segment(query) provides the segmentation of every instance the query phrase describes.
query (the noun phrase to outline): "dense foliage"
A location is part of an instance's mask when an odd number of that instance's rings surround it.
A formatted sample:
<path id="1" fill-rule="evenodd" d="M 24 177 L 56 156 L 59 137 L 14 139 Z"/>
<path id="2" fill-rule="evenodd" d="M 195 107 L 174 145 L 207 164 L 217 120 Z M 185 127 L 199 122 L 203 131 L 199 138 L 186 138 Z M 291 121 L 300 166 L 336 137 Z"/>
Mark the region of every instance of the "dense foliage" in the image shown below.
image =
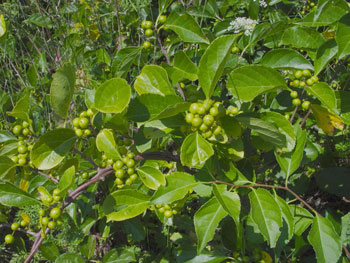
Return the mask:
<path id="1" fill-rule="evenodd" d="M 0 262 L 94 262 L 113 263 L 141 262 L 145 263 L 250 262 L 268 263 L 273 262 L 349 262 L 350 224 L 349 137 L 350 101 L 348 61 L 350 56 L 350 5 L 344 0 L 295 1 L 283 0 L 179 0 L 114 0 L 47 1 L 29 0 L 7 0 L 0 3 L 0 79 L 1 83 L 0 104 L 0 237 Z"/>

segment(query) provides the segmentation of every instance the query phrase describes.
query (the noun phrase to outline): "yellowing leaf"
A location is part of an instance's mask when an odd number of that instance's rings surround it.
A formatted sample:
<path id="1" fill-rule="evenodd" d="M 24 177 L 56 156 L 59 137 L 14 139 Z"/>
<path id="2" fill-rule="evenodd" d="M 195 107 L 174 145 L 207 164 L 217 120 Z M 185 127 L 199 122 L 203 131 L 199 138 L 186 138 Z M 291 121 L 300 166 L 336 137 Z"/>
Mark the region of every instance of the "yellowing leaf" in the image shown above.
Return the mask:
<path id="1" fill-rule="evenodd" d="M 322 34 L 327 40 L 330 39 L 334 39 L 335 33 L 337 31 L 334 30 L 332 31 L 330 31 L 322 32 Z"/>
<path id="2" fill-rule="evenodd" d="M 31 218 L 25 213 L 21 213 L 21 216 L 23 220 L 27 223 L 27 225 L 31 222 Z"/>
<path id="3" fill-rule="evenodd" d="M 29 183 L 29 181 L 27 179 L 23 178 L 20 180 L 19 187 L 20 189 L 24 191 L 27 191 Z"/>
<path id="4" fill-rule="evenodd" d="M 6 30 L 7 32 L 6 26 L 5 19 L 4 21 L 4 17 L 1 13 L 0 15 L 0 36 L 1 38 L 4 34 L 5 36 Z"/>
<path id="5" fill-rule="evenodd" d="M 93 40 L 97 40 L 100 36 L 100 34 L 97 26 L 95 25 L 91 25 L 90 28 L 90 38 Z"/>
<path id="6" fill-rule="evenodd" d="M 311 108 L 314 116 L 317 122 L 317 124 L 327 135 L 332 136 L 335 128 L 341 130 L 343 130 L 344 126 L 342 119 L 338 116 L 332 113 L 327 109 L 319 105 L 313 104 L 312 103 Z"/>
<path id="7" fill-rule="evenodd" d="M 265 263 L 272 263 L 272 259 L 271 257 L 267 252 L 263 251 L 261 252 L 261 256 Z"/>

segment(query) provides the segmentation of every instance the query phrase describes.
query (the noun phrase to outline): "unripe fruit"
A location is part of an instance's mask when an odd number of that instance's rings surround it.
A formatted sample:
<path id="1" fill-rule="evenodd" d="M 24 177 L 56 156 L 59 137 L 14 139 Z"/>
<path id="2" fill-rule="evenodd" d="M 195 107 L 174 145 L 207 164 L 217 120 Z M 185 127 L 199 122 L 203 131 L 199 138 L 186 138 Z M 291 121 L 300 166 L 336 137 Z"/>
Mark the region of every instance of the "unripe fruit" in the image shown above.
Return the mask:
<path id="1" fill-rule="evenodd" d="M 127 155 L 128 158 L 133 159 L 134 158 L 134 154 L 131 152 L 130 151 Z"/>
<path id="2" fill-rule="evenodd" d="M 158 21 L 162 24 L 166 22 L 167 17 L 164 15 L 160 15 L 158 19 Z"/>
<path id="3" fill-rule="evenodd" d="M 208 125 L 206 126 L 210 126 L 212 125 L 214 121 L 214 117 L 211 115 L 205 115 L 203 119 L 204 124 Z"/>
<path id="4" fill-rule="evenodd" d="M 79 127 L 79 124 L 80 118 L 74 118 L 72 122 L 72 123 L 74 127 Z"/>
<path id="5" fill-rule="evenodd" d="M 18 165 L 22 166 L 26 164 L 27 162 L 26 158 L 22 157 L 21 156 L 18 160 Z"/>
<path id="6" fill-rule="evenodd" d="M 22 126 L 21 125 L 18 125 L 14 126 L 14 127 L 12 131 L 15 135 L 19 135 L 20 134 L 22 130 Z"/>
<path id="7" fill-rule="evenodd" d="M 145 29 L 146 27 L 146 25 L 147 21 L 145 20 L 141 22 L 141 28 Z"/>
<path id="8" fill-rule="evenodd" d="M 54 229 L 56 227 L 56 223 L 54 221 L 50 221 L 47 226 L 49 227 L 47 228 Z"/>
<path id="9" fill-rule="evenodd" d="M 127 170 L 127 174 L 130 175 L 134 174 L 135 173 L 135 169 L 133 168 L 128 168 Z"/>
<path id="10" fill-rule="evenodd" d="M 190 124 L 192 123 L 194 117 L 193 113 L 187 113 L 185 117 L 186 122 Z"/>
<path id="11" fill-rule="evenodd" d="M 85 129 L 84 132 L 84 136 L 88 136 L 91 135 L 91 130 L 87 129 Z"/>
<path id="12" fill-rule="evenodd" d="M 87 112 L 86 111 L 82 111 L 84 112 L 81 112 L 79 116 L 82 117 L 86 117 L 87 116 Z"/>
<path id="13" fill-rule="evenodd" d="M 123 178 L 125 173 L 123 169 L 119 169 L 115 171 L 115 176 L 118 178 Z"/>
<path id="14" fill-rule="evenodd" d="M 15 222 L 11 224 L 11 228 L 14 232 L 15 231 L 19 228 L 19 223 L 17 222 Z"/>
<path id="15" fill-rule="evenodd" d="M 88 178 L 88 174 L 89 173 L 85 172 L 81 175 L 82 179 L 87 179 Z"/>
<path id="16" fill-rule="evenodd" d="M 163 207 L 161 207 L 157 210 L 161 213 L 164 213 L 165 212 L 165 208 Z"/>
<path id="17" fill-rule="evenodd" d="M 152 27 L 153 24 L 152 21 L 145 20 L 145 22 L 144 20 L 141 24 L 141 28 L 142 27 L 142 23 L 144 27 L 142 28 L 147 29 L 153 28 Z"/>
<path id="18" fill-rule="evenodd" d="M 212 131 L 209 130 L 204 133 L 201 135 L 205 138 L 210 138 L 212 135 Z"/>
<path id="19" fill-rule="evenodd" d="M 194 114 L 196 114 L 198 110 L 199 106 L 198 103 L 192 103 L 190 106 L 190 107 L 189 111 Z"/>
<path id="20" fill-rule="evenodd" d="M 132 174 L 131 176 L 130 174 L 130 179 L 133 181 L 137 180 L 138 177 L 137 174 Z"/>
<path id="21" fill-rule="evenodd" d="M 86 129 L 87 128 L 89 124 L 89 120 L 87 118 L 83 117 L 81 119 L 80 117 L 79 123 L 79 127 L 83 129 Z"/>
<path id="22" fill-rule="evenodd" d="M 45 226 L 47 226 L 47 225 L 49 222 L 49 218 L 47 217 L 42 217 L 41 220 L 41 224 Z"/>
<path id="23" fill-rule="evenodd" d="M 301 103 L 300 99 L 298 98 L 296 98 L 292 100 L 292 104 L 296 106 L 300 105 Z"/>
<path id="24" fill-rule="evenodd" d="M 295 98 L 299 97 L 298 96 L 298 92 L 296 91 L 291 91 L 290 93 L 290 97 Z"/>
<path id="25" fill-rule="evenodd" d="M 147 37 L 151 37 L 153 34 L 153 30 L 151 29 L 147 29 L 145 30 L 145 34 Z"/>
<path id="26" fill-rule="evenodd" d="M 297 79 L 299 79 L 303 76 L 303 72 L 299 70 L 295 72 L 294 75 Z"/>
<path id="27" fill-rule="evenodd" d="M 296 79 L 296 80 L 293 81 L 293 86 L 295 87 L 299 87 L 300 85 L 300 81 Z"/>
<path id="28" fill-rule="evenodd" d="M 144 49 L 149 49 L 151 47 L 151 43 L 149 41 L 145 41 L 142 46 Z"/>
<path id="29" fill-rule="evenodd" d="M 303 101 L 302 105 L 302 109 L 307 110 L 308 110 L 310 106 L 310 102 L 308 101 Z"/>
<path id="30" fill-rule="evenodd" d="M 204 131 L 203 132 L 208 130 L 208 126 L 205 124 L 203 122 L 199 128 L 200 131 Z"/>
<path id="31" fill-rule="evenodd" d="M 170 210 L 166 210 L 164 213 L 164 216 L 168 218 L 172 216 L 173 214 L 174 213 Z"/>
<path id="32" fill-rule="evenodd" d="M 205 107 L 201 105 L 200 105 L 197 110 L 197 113 L 201 115 L 204 115 L 206 111 Z"/>
<path id="33" fill-rule="evenodd" d="M 219 111 L 217 107 L 212 107 L 210 110 L 210 115 L 213 115 L 211 116 L 216 117 L 219 113 Z"/>
<path id="34" fill-rule="evenodd" d="M 59 226 L 63 225 L 63 221 L 58 219 L 56 222 L 58 226 Z"/>
<path id="35" fill-rule="evenodd" d="M 77 137 L 81 137 L 83 135 L 83 131 L 81 129 L 77 129 L 76 128 L 75 133 Z"/>
<path id="36" fill-rule="evenodd" d="M 219 135 L 222 131 L 222 130 L 221 126 L 217 126 L 213 131 L 214 136 L 215 135 Z"/>
<path id="37" fill-rule="evenodd" d="M 116 184 L 119 185 L 123 185 L 124 182 L 122 182 L 124 181 L 119 178 L 116 178 L 115 181 Z"/>
<path id="38" fill-rule="evenodd" d="M 239 48 L 236 46 L 234 46 L 231 50 L 232 53 L 234 54 L 239 52 Z"/>
<path id="39" fill-rule="evenodd" d="M 314 82 L 312 78 L 308 78 L 310 79 L 307 79 L 306 84 L 310 86 L 311 86 L 315 83 Z"/>
<path id="40" fill-rule="evenodd" d="M 113 165 L 113 169 L 115 170 L 120 169 L 124 166 L 124 163 L 120 160 L 116 161 Z"/>
<path id="41" fill-rule="evenodd" d="M 303 76 L 307 77 L 311 76 L 311 74 L 310 70 L 306 69 L 302 71 Z"/>
<path id="42" fill-rule="evenodd" d="M 45 214 L 45 210 L 44 209 L 40 209 L 38 212 L 39 216 L 44 216 Z"/>
<path id="43" fill-rule="evenodd" d="M 10 159 L 15 163 L 19 162 L 18 161 L 18 157 L 15 155 L 16 156 L 12 156 Z"/>
<path id="44" fill-rule="evenodd" d="M 87 116 L 92 117 L 94 114 L 92 110 L 90 109 L 88 109 L 87 112 Z"/>
<path id="45" fill-rule="evenodd" d="M 24 128 L 28 128 L 30 124 L 26 121 L 23 121 L 22 124 L 23 129 Z"/>
<path id="46" fill-rule="evenodd" d="M 61 201 L 61 197 L 59 196 L 53 196 L 53 198 L 54 202 L 58 202 Z"/>
<path id="47" fill-rule="evenodd" d="M 300 81 L 300 87 L 305 87 L 306 84 L 305 81 Z"/>
<path id="48" fill-rule="evenodd" d="M 318 80 L 319 80 L 317 76 L 312 76 L 311 79 L 312 79 L 314 83 L 318 82 Z"/>
<path id="49" fill-rule="evenodd" d="M 4 240 L 5 240 L 6 243 L 9 244 L 13 243 L 14 239 L 14 238 L 12 234 L 7 234 L 9 235 L 6 235 Z"/>
<path id="50" fill-rule="evenodd" d="M 27 147 L 23 145 L 20 146 L 19 145 L 17 149 L 19 153 L 23 154 L 27 152 Z"/>
<path id="51" fill-rule="evenodd" d="M 239 113 L 239 111 L 237 107 L 232 107 L 230 111 L 232 115 L 235 115 Z"/>
<path id="52" fill-rule="evenodd" d="M 195 117 L 192 121 L 192 126 L 197 127 L 199 127 L 202 123 L 202 119 L 198 117 Z"/>
<path id="53" fill-rule="evenodd" d="M 131 185 L 133 182 L 133 180 L 129 178 L 125 181 L 126 186 L 127 185 Z"/>
<path id="54" fill-rule="evenodd" d="M 130 168 L 131 168 L 135 166 L 135 161 L 133 159 L 129 159 L 126 163 L 126 166 Z"/>
<path id="55" fill-rule="evenodd" d="M 25 136 L 29 135 L 30 131 L 28 128 L 25 128 L 22 130 L 22 134 Z"/>
<path id="56" fill-rule="evenodd" d="M 27 221 L 23 220 L 22 219 L 20 223 L 21 227 L 25 227 L 27 225 Z"/>
<path id="57" fill-rule="evenodd" d="M 50 212 L 50 217 L 54 219 L 56 219 L 60 217 L 61 215 L 61 210 L 59 208 L 55 207 L 56 208 L 52 208 Z"/>

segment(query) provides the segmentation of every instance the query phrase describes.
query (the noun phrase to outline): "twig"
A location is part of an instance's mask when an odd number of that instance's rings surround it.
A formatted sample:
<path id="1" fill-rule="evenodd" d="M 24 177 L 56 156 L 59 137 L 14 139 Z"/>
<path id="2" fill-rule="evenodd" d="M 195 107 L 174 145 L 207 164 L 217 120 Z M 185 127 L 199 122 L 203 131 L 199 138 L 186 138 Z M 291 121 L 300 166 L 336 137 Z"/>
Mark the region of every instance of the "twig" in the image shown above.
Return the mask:
<path id="1" fill-rule="evenodd" d="M 28 167 L 31 171 L 43 176 L 57 184 L 59 182 L 58 180 L 43 172 L 37 169 L 31 168 L 33 167 Z"/>
<path id="2" fill-rule="evenodd" d="M 19 228 L 15 231 L 21 232 L 25 234 L 31 235 L 35 237 L 37 237 L 37 233 L 35 233 L 31 231 L 20 228 Z M 7 227 L 7 228 L 11 228 L 11 225 L 7 223 L 2 223 L 4 224 L 0 224 L 0 228 Z"/>
<path id="3" fill-rule="evenodd" d="M 290 119 L 290 123 L 293 124 L 293 121 L 297 112 L 298 108 L 298 106 L 296 106 Z"/>
<path id="4" fill-rule="evenodd" d="M 118 1 L 120 0 L 115 0 L 115 13 L 117 21 L 118 35 L 116 41 L 118 45 L 117 46 L 117 51 L 119 51 L 121 49 L 122 43 L 121 39 L 126 37 L 121 34 L 121 25 L 119 17 L 119 5 Z"/>
<path id="5" fill-rule="evenodd" d="M 305 124 L 307 119 L 311 113 L 312 111 L 312 109 L 309 109 L 307 113 L 303 119 L 300 125 L 301 129 L 302 128 L 304 124 Z"/>
<path id="6" fill-rule="evenodd" d="M 92 164 L 95 169 L 98 169 L 99 168 L 97 164 L 91 159 L 83 153 L 81 152 L 76 148 L 74 148 L 74 152 L 80 155 L 80 156 L 91 164 Z"/>

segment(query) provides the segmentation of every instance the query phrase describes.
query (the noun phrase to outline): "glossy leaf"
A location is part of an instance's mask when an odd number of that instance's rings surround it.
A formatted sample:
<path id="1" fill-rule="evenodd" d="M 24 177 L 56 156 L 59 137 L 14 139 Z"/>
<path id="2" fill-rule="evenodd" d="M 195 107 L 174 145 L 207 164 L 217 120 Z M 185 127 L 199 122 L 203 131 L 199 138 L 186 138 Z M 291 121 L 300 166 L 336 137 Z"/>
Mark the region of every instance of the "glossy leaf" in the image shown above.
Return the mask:
<path id="1" fill-rule="evenodd" d="M 3 181 L 13 181 L 15 173 L 15 169 L 16 165 L 9 157 L 5 156 L 0 156 L 0 179 Z"/>
<path id="2" fill-rule="evenodd" d="M 315 75 L 318 75 L 337 54 L 338 52 L 338 47 L 336 41 L 333 39 L 331 39 L 321 45 L 317 50 L 315 62 L 314 61 L 315 69 Z"/>
<path id="3" fill-rule="evenodd" d="M 340 238 L 336 232 L 331 222 L 326 218 L 316 215 L 313 221 L 311 229 L 308 236 L 308 240 L 313 247 L 316 254 L 317 262 L 322 263 L 333 262 L 337 262 L 337 261 L 341 255 L 342 247 L 341 243 Z"/>
<path id="4" fill-rule="evenodd" d="M 226 62 L 233 46 L 237 36 L 225 35 L 214 40 L 209 46 L 201 58 L 199 65 L 198 79 L 201 87 L 205 94 L 207 98 L 211 97 L 214 91 L 216 85 L 218 81 L 222 75 Z"/>
<path id="5" fill-rule="evenodd" d="M 119 78 L 114 78 L 106 81 L 101 85 L 97 89 L 95 93 L 95 106 L 98 111 L 105 113 L 119 113 L 123 111 L 128 105 L 130 100 L 131 94 L 131 89 L 125 79 Z"/>
<path id="6" fill-rule="evenodd" d="M 201 165 L 205 163 L 205 161 L 209 159 L 214 153 L 214 151 L 210 143 L 203 138 L 198 132 L 188 135 L 185 139 L 181 147 L 181 152 L 180 156 L 182 164 L 191 167 L 196 167 Z"/>
<path id="7" fill-rule="evenodd" d="M 184 42 L 197 43 L 209 43 L 195 19 L 190 15 L 186 13 L 182 13 L 182 14 L 176 12 L 172 12 L 168 17 L 166 22 L 165 25 L 170 29 L 174 31 Z"/>
<path id="8" fill-rule="evenodd" d="M 113 249 L 108 252 L 104 257 L 103 259 L 103 263 L 125 263 L 136 262 L 135 254 L 133 250 L 132 252 L 132 248 L 128 249 L 126 248 L 122 248 L 124 249 Z"/>
<path id="9" fill-rule="evenodd" d="M 306 90 L 318 99 L 325 106 L 331 111 L 337 111 L 337 103 L 336 96 L 334 91 L 327 83 L 323 82 L 319 82 L 310 87 L 306 87 Z"/>
<path id="10" fill-rule="evenodd" d="M 313 70 L 313 67 L 311 63 L 303 56 L 298 52 L 296 50 L 284 48 L 280 48 L 282 49 L 274 49 L 265 54 L 261 61 L 261 64 L 272 68 L 291 69 L 306 69 Z"/>
<path id="11" fill-rule="evenodd" d="M 40 202 L 26 192 L 20 189 L 16 186 L 14 184 L 8 183 L 0 183 L 0 204 L 7 206 L 23 207 L 27 206 L 40 204 Z"/>
<path id="12" fill-rule="evenodd" d="M 51 83 L 50 94 L 50 103 L 53 109 L 56 114 L 65 119 L 67 115 L 73 96 L 74 92 L 75 80 L 75 68 L 70 64 L 66 64 L 61 70 L 53 74 L 53 79 Z"/>
<path id="13" fill-rule="evenodd" d="M 164 186 L 165 186 L 166 182 L 164 174 L 158 169 L 155 168 L 150 166 L 143 166 L 139 168 L 138 167 L 137 171 L 143 183 L 149 188 L 153 190 L 157 190 L 161 185 Z"/>
<path id="14" fill-rule="evenodd" d="M 343 130 L 344 126 L 344 123 L 342 119 L 338 116 L 331 112 L 326 108 L 319 105 L 313 104 L 311 104 L 312 113 L 316 120 L 318 127 L 320 127 L 324 132 L 330 136 L 332 136 L 334 132 L 335 128 L 341 130 Z"/>
<path id="15" fill-rule="evenodd" d="M 112 130 L 108 129 L 102 129 L 96 137 L 96 146 L 99 151 L 104 153 L 107 157 L 115 160 L 120 159 L 121 159 L 114 137 Z"/>
<path id="16" fill-rule="evenodd" d="M 295 26 L 297 27 L 292 27 L 287 29 L 283 32 L 281 40 L 280 45 L 291 45 L 292 47 L 299 48 L 304 48 L 317 49 L 320 45 L 324 43 L 325 41 L 324 37 L 319 32 L 312 28 L 310 28 Z"/>
<path id="17" fill-rule="evenodd" d="M 66 254 L 61 254 L 57 259 L 56 257 L 55 263 L 86 263 L 86 262 L 80 255 L 73 253 L 64 253 Z"/>
<path id="18" fill-rule="evenodd" d="M 235 220 L 236 224 L 239 224 L 240 220 L 240 216 L 241 204 L 239 195 L 235 192 L 227 191 L 225 188 L 223 192 L 217 185 L 213 185 L 213 192 L 215 196 L 221 205 L 228 214 Z"/>
<path id="19" fill-rule="evenodd" d="M 7 113 L 9 115 L 22 120 L 29 121 L 29 114 L 28 116 L 29 110 L 29 93 L 26 93 L 18 100 L 15 106 L 12 111 Z"/>
<path id="20" fill-rule="evenodd" d="M 278 88 L 287 88 L 286 83 L 283 76 L 273 69 L 265 66 L 255 65 L 247 65 L 239 68 L 233 71 L 230 75 L 228 79 L 227 86 L 231 93 L 240 100 L 246 102 L 251 101 L 257 96 L 263 93 L 268 92 L 274 90 Z"/>
<path id="21" fill-rule="evenodd" d="M 0 130 L 0 143 L 5 143 L 5 142 L 17 140 L 17 139 L 13 134 L 9 132 L 4 130 Z"/>
<path id="22" fill-rule="evenodd" d="M 135 89 L 139 95 L 150 93 L 164 96 L 167 95 L 176 95 L 174 90 L 169 81 L 168 76 L 166 70 L 159 66 L 155 65 L 147 65 L 142 68 L 141 74 L 136 78 L 134 85 Z"/>
<path id="23" fill-rule="evenodd" d="M 342 217 L 341 218 L 341 240 L 342 244 L 347 245 L 350 243 L 350 213 L 348 213 Z"/>
<path id="24" fill-rule="evenodd" d="M 205 247 L 207 243 L 213 239 L 216 229 L 221 220 L 227 215 L 227 213 L 216 198 L 214 197 L 203 205 L 201 207 L 194 215 L 194 224 L 197 237 L 198 241 L 197 248 L 197 254 L 199 254 Z"/>
<path id="25" fill-rule="evenodd" d="M 350 54 L 350 14 L 346 14 L 338 23 L 338 27 L 336 32 L 335 39 L 337 43 L 338 47 L 338 56 L 340 60 L 349 54 Z"/>
<path id="26" fill-rule="evenodd" d="M 183 198 L 188 194 L 189 190 L 198 184 L 195 180 L 193 176 L 187 173 L 181 172 L 174 172 L 166 177 L 167 182 L 167 186 L 160 186 L 157 191 L 153 195 L 151 200 L 153 204 L 169 204 L 175 201 L 179 200 Z"/>
<path id="27" fill-rule="evenodd" d="M 249 194 L 249 198 L 251 206 L 251 210 L 252 218 L 257 225 L 260 232 L 263 235 L 270 245 L 271 248 L 275 247 L 279 236 L 281 233 L 279 228 L 282 227 L 282 214 L 280 208 L 278 204 L 270 193 L 266 190 L 261 188 L 256 190 L 254 188 Z"/>
<path id="28" fill-rule="evenodd" d="M 281 210 L 283 219 L 286 223 L 288 227 L 288 240 L 289 240 L 293 237 L 294 231 L 294 217 L 292 213 L 291 212 L 290 208 L 285 200 L 280 197 L 276 195 L 275 198 L 275 199 L 279 206 Z"/>
<path id="29" fill-rule="evenodd" d="M 5 34 L 7 31 L 6 25 L 3 14 L 0 14 L 0 38 L 5 35 Z"/>
<path id="30" fill-rule="evenodd" d="M 47 170 L 52 168 L 62 162 L 66 155 L 71 149 L 76 139 L 74 131 L 71 129 L 58 129 L 49 132 L 40 137 L 38 141 L 34 144 L 33 148 L 30 154 L 30 158 L 34 165 L 40 170 Z"/>
<path id="31" fill-rule="evenodd" d="M 135 217 L 140 214 L 144 212 L 150 205 L 150 197 L 140 192 L 133 190 L 119 190 L 110 194 L 114 198 L 116 206 L 121 206 L 122 208 L 116 212 L 111 213 L 107 215 L 107 222 L 112 221 L 122 221 L 131 218 Z"/>
<path id="32" fill-rule="evenodd" d="M 60 190 L 60 196 L 64 195 L 65 192 L 74 184 L 75 174 L 75 165 L 71 166 L 67 169 L 64 172 L 59 181 L 58 187 Z"/>
<path id="33" fill-rule="evenodd" d="M 301 163 L 303 157 L 303 153 L 305 146 L 307 135 L 306 131 L 302 131 L 300 135 L 297 139 L 297 143 L 295 149 L 291 152 L 280 154 L 276 153 L 275 151 L 275 156 L 278 163 L 281 169 L 286 175 L 288 177 L 296 171 L 299 167 Z"/>
<path id="34" fill-rule="evenodd" d="M 294 217 L 294 231 L 295 235 L 300 236 L 301 236 L 306 229 L 312 224 L 313 220 L 313 215 L 307 210 L 306 209 L 299 206 L 294 205 L 290 205 L 290 210 Z"/>

